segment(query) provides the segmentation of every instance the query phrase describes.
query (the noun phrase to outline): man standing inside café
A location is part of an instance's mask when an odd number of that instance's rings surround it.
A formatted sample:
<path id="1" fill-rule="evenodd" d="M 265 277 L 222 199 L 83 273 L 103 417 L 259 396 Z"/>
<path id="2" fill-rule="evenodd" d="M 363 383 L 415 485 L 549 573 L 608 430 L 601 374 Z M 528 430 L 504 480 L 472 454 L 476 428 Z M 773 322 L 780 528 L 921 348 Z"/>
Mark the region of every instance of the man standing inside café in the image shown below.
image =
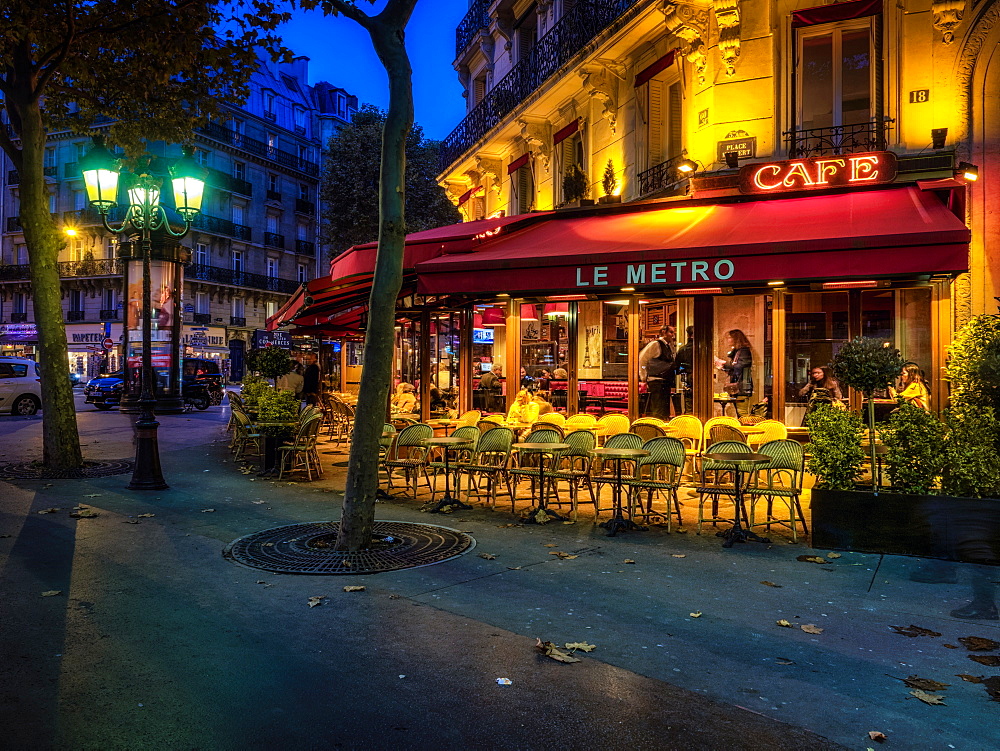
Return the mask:
<path id="1" fill-rule="evenodd" d="M 660 329 L 659 336 L 644 347 L 639 354 L 640 379 L 646 382 L 649 395 L 649 403 L 648 412 L 653 416 L 664 420 L 669 419 L 671 394 L 676 380 L 675 370 L 676 338 L 675 327 L 667 325 Z"/>
<path id="2" fill-rule="evenodd" d="M 302 395 L 308 405 L 314 405 L 318 403 L 320 371 L 316 361 L 316 354 L 311 352 L 305 354 L 303 359 L 305 363 L 305 367 L 302 374 L 303 381 L 302 388 Z"/>

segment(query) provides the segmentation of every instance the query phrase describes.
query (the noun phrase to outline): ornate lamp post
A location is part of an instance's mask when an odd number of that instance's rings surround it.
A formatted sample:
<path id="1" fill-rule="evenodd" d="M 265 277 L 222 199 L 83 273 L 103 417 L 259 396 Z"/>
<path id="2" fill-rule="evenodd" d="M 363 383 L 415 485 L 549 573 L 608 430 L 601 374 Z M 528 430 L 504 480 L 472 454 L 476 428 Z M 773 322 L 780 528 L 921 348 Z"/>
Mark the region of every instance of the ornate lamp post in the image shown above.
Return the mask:
<path id="1" fill-rule="evenodd" d="M 153 173 L 153 157 L 147 154 L 139 158 L 133 171 L 123 171 L 121 161 L 104 146 L 103 137 L 95 136 L 93 148 L 85 155 L 80 164 L 91 206 L 101 214 L 103 226 L 111 233 L 138 237 L 142 261 L 142 342 L 141 395 L 138 401 L 139 416 L 135 423 L 136 441 L 135 467 L 128 489 L 160 490 L 169 487 L 163 479 L 158 452 L 157 423 L 153 409 L 156 403 L 152 362 L 152 305 L 150 264 L 152 244 L 151 233 L 156 232 L 175 238 L 184 237 L 201 208 L 207 171 L 194 160 L 191 149 L 185 148 L 184 156 L 169 167 L 176 211 L 184 220 L 184 229 L 178 232 L 171 228 L 165 209 L 159 202 L 164 177 Z M 124 178 L 124 186 L 128 196 L 127 211 L 117 227 L 109 223 L 108 214 L 117 203 L 120 178 Z"/>

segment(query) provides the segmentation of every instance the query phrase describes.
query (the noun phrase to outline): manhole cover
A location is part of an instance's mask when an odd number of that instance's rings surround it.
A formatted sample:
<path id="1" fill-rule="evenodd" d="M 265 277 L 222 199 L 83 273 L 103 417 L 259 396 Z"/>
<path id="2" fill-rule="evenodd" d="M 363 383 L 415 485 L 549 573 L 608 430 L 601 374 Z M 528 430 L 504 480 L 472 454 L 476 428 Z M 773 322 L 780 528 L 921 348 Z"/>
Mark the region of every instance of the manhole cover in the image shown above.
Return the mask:
<path id="1" fill-rule="evenodd" d="M 266 530 L 239 538 L 228 545 L 223 552 L 224 556 L 236 562 L 255 568 L 278 573 L 323 575 L 328 574 L 364 574 L 384 572 L 439 563 L 461 555 L 475 547 L 475 539 L 461 531 L 432 525 L 391 521 L 374 521 L 374 542 L 371 549 L 355 553 L 332 550 L 339 527 L 339 522 L 318 522 L 290 525 Z"/>
<path id="2" fill-rule="evenodd" d="M 12 464 L 0 465 L 0 479 L 22 479 L 27 480 L 50 479 L 86 479 L 131 473 L 135 462 L 131 459 L 108 461 L 86 461 L 82 467 L 69 469 L 49 469 L 37 462 L 28 462 Z"/>

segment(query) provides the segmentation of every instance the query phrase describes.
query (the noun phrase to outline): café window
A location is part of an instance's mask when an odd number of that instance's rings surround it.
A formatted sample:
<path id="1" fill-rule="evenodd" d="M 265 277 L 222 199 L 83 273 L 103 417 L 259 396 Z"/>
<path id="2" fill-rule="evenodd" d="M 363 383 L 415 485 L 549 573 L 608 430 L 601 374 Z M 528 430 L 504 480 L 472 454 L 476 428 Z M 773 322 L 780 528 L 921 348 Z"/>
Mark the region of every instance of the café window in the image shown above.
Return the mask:
<path id="1" fill-rule="evenodd" d="M 873 28 L 879 17 L 875 16 L 851 21 L 797 29 L 797 49 L 796 92 L 798 101 L 797 124 L 798 129 L 825 128 L 856 125 L 869 122 L 877 115 L 875 103 L 877 62 L 873 41 Z"/>

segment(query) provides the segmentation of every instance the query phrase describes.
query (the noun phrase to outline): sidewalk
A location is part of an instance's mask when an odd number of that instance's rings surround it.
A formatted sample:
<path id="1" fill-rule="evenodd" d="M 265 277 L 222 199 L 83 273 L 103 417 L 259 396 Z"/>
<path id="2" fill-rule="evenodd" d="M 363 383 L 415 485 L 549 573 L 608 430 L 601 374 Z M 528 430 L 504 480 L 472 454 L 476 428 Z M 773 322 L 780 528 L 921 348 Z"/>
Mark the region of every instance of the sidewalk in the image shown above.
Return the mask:
<path id="1" fill-rule="evenodd" d="M 13 748 L 266 748 L 271 747 L 342 748 L 792 748 L 875 747 L 867 732 L 882 731 L 896 749 L 980 749 L 1000 747 L 1000 729 L 988 717 L 996 710 L 983 687 L 955 676 L 1000 673 L 968 659 L 969 653 L 956 639 L 976 635 L 1000 641 L 998 622 L 958 621 L 947 613 L 968 602 L 973 566 L 951 563 L 959 584 L 919 584 L 908 579 L 919 560 L 848 553 L 825 564 L 796 561 L 799 555 L 826 555 L 800 544 L 742 545 L 724 551 L 715 535 L 669 534 L 658 528 L 606 538 L 584 508 L 578 523 L 520 527 L 504 508 L 428 516 L 411 500 L 380 504 L 376 517 L 462 528 L 478 541 L 472 553 L 442 564 L 366 577 L 279 576 L 230 564 L 219 555 L 225 544 L 246 533 L 290 523 L 338 518 L 344 467 L 319 482 L 272 483 L 241 474 L 224 447 L 225 412 L 162 417 L 161 454 L 171 490 L 143 495 L 123 490 L 127 475 L 88 481 L 22 482 L 0 490 L 0 545 L 0 621 L 9 624 L 0 673 L 0 724 L 13 730 Z M 120 458 L 131 454 L 128 419 L 116 413 L 80 413 L 88 458 Z M 39 421 L 0 421 L 0 462 L 37 449 Z M 572 666 L 535 656 L 534 637 L 559 643 L 585 641 L 598 647 Z M 943 706 L 924 704 L 899 680 L 913 675 L 946 683 Z M 942 635 L 909 638 L 889 628 L 913 624 Z M 66 512 L 81 501 L 101 515 L 75 521 Z M 315 594 L 329 598 L 317 609 L 305 604 Z M 343 593 L 346 584 L 366 585 L 363 593 Z M 823 631 L 809 634 L 797 627 L 810 623 Z M 347 455 L 324 457 L 345 466 Z M 579 556 L 560 561 L 556 550 Z"/>

